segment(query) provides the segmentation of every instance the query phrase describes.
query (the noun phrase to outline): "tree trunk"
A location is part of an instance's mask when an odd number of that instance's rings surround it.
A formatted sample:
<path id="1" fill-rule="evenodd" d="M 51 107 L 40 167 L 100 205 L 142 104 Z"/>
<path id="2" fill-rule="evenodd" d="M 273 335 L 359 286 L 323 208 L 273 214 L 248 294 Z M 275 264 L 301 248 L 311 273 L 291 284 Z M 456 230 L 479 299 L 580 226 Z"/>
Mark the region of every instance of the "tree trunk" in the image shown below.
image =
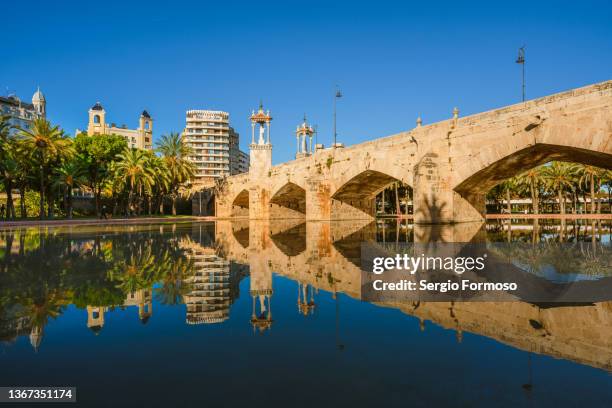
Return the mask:
<path id="1" fill-rule="evenodd" d="M 563 198 L 562 191 L 560 188 L 558 191 L 558 198 L 559 202 L 560 214 L 564 215 L 565 213 L 565 203 Z"/>
<path id="2" fill-rule="evenodd" d="M 12 181 L 9 179 L 5 181 L 6 198 L 7 196 L 6 202 L 7 200 L 6 209 L 6 218 L 7 220 L 16 218 L 15 217 L 15 213 L 13 200 L 12 195 Z"/>
<path id="3" fill-rule="evenodd" d="M 382 207 L 381 212 L 384 216 L 385 212 L 385 193 L 386 187 L 382 192 Z"/>
<path id="4" fill-rule="evenodd" d="M 510 215 L 512 213 L 511 198 L 510 188 L 508 186 L 506 189 L 506 197 L 507 207 L 507 211 Z"/>
<path id="5" fill-rule="evenodd" d="M 408 186 L 405 186 L 405 197 L 406 201 L 405 206 L 405 214 L 408 215 L 409 213 L 409 204 L 408 206 L 409 200 L 409 195 Z"/>
<path id="6" fill-rule="evenodd" d="M 536 185 L 534 189 L 534 203 L 533 201 L 534 209 L 534 214 L 539 214 L 539 190 Z"/>
<path id="7" fill-rule="evenodd" d="M 535 215 L 539 214 L 538 192 L 537 188 L 534 182 L 532 181 L 531 180 L 530 187 L 531 191 L 532 207 L 532 211 Z"/>
<path id="8" fill-rule="evenodd" d="M 67 195 L 67 215 L 68 219 L 72 219 L 73 217 L 72 198 L 72 189 L 69 185 Z"/>
<path id="9" fill-rule="evenodd" d="M 44 185 L 44 166 L 41 164 L 40 167 L 40 184 L 39 188 L 40 188 L 39 194 L 40 192 L 39 209 L 39 216 L 41 220 L 45 218 L 44 199 L 45 190 Z M 41 161 L 42 163 L 42 161 L 44 157 L 43 153 L 41 151 Z"/>
<path id="10" fill-rule="evenodd" d="M 94 189 L 95 207 L 96 214 L 96 218 L 99 218 L 101 215 L 101 188 L 97 188 L 99 189 Z"/>
<path id="11" fill-rule="evenodd" d="M 47 207 L 48 217 L 49 219 L 53 219 L 54 217 L 54 199 L 52 193 L 50 193 L 47 197 Z"/>
<path id="12" fill-rule="evenodd" d="M 20 186 L 19 191 L 20 189 L 20 206 L 21 218 L 26 220 L 27 216 L 27 208 L 25 204 L 25 188 L 24 186 Z"/>
<path id="13" fill-rule="evenodd" d="M 131 214 L 131 209 L 133 198 L 134 191 L 132 186 L 128 195 L 126 206 L 126 215 L 129 217 Z"/>
<path id="14" fill-rule="evenodd" d="M 401 216 L 401 212 L 399 198 L 397 182 L 395 183 L 394 184 L 395 195 L 396 213 L 397 217 L 399 217 Z M 398 229 L 399 231 L 399 228 Z"/>
<path id="15" fill-rule="evenodd" d="M 594 175 L 591 174 L 590 179 L 590 187 L 591 207 L 591 214 L 593 214 L 596 212 L 595 207 L 595 196 L 594 179 Z"/>

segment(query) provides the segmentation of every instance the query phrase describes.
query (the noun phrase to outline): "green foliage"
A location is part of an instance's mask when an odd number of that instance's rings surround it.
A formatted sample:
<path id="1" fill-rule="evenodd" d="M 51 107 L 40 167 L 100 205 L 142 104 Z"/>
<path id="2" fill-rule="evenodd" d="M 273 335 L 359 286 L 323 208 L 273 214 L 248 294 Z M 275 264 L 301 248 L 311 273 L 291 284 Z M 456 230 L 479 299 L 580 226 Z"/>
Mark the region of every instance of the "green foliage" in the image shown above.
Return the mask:
<path id="1" fill-rule="evenodd" d="M 103 171 L 110 162 L 114 161 L 117 157 L 128 145 L 124 137 L 115 134 L 107 135 L 94 135 L 90 136 L 86 133 L 79 133 L 75 139 L 75 149 L 77 154 L 81 155 L 86 162 L 91 165 L 96 164 L 98 171 Z"/>
<path id="2" fill-rule="evenodd" d="M 39 207 L 40 196 L 39 192 L 30 190 L 28 190 L 25 194 L 25 207 L 28 214 L 36 214 Z"/>
<path id="3" fill-rule="evenodd" d="M 326 165 L 328 169 L 330 169 L 333 163 L 333 158 L 330 156 L 329 156 L 326 161 Z"/>

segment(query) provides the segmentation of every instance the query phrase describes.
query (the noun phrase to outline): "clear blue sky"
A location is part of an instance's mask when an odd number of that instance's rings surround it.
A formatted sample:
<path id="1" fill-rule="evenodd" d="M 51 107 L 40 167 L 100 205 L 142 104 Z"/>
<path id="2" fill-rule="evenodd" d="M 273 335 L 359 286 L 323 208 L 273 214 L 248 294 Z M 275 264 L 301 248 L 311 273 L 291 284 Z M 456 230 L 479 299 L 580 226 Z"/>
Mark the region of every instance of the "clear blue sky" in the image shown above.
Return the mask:
<path id="1" fill-rule="evenodd" d="M 139 114 L 145 107 L 155 119 L 154 132 L 156 140 L 162 133 L 184 129 L 186 109 L 215 109 L 229 111 L 232 124 L 241 134 L 241 148 L 246 151 L 250 136 L 249 113 L 262 100 L 273 115 L 272 132 L 275 164 L 290 159 L 295 152 L 294 130 L 304 113 L 319 127 L 319 141 L 328 145 L 331 139 L 333 88 L 337 82 L 345 95 L 338 103 L 338 128 L 340 141 L 350 144 L 410 129 L 420 113 L 425 124 L 448 118 L 456 105 L 463 116 L 520 101 L 520 67 L 514 63 L 518 46 L 527 45 L 527 97 L 532 98 L 612 78 L 612 3 L 607 1 L 407 2 L 257 1 L 245 2 L 129 2 L 46 1 L 13 1 L 2 5 L 3 40 L 0 85 L 3 95 L 7 88 L 28 100 L 39 84 L 47 99 L 49 118 L 71 133 L 87 124 L 87 110 L 98 100 L 106 108 L 108 121 L 136 128 Z"/>

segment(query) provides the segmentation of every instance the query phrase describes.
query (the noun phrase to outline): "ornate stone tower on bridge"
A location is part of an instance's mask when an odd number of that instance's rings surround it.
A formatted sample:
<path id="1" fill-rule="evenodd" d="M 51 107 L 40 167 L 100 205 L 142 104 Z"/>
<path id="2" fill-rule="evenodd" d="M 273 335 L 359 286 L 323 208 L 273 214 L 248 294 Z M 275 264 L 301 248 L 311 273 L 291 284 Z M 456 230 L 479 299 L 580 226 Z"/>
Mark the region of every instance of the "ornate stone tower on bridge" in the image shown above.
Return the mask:
<path id="1" fill-rule="evenodd" d="M 270 136 L 270 126 L 272 118 L 268 109 L 265 113 L 261 102 L 257 112 L 253 111 L 250 117 L 252 128 L 252 138 L 250 146 L 250 158 L 249 177 L 253 180 L 261 180 L 268 177 L 272 167 L 272 146 Z M 269 191 L 257 183 L 252 183 L 249 193 L 249 206 L 251 210 L 251 214 L 258 214 L 264 219 L 269 218 Z M 258 136 L 257 143 L 255 139 L 256 129 Z"/>
<path id="2" fill-rule="evenodd" d="M 309 156 L 312 154 L 312 139 L 315 132 L 313 128 L 307 122 L 306 115 L 304 115 L 303 123 L 296 128 L 297 147 L 296 154 L 296 159 Z"/>

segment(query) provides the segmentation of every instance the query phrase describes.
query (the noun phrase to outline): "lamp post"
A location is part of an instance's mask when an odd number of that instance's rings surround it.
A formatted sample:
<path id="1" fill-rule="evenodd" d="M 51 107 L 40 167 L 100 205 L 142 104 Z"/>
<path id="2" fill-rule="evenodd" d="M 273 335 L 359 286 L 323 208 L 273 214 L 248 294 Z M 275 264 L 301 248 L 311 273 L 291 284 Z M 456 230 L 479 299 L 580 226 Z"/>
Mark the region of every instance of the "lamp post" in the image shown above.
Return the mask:
<path id="1" fill-rule="evenodd" d="M 516 62 L 517 64 L 521 64 L 522 68 L 522 100 L 524 103 L 525 99 L 525 46 L 523 46 L 519 48 L 518 52 L 518 56 Z"/>
<path id="2" fill-rule="evenodd" d="M 337 86 L 336 87 L 336 91 L 334 97 L 334 103 L 333 110 L 334 108 L 333 127 L 333 132 L 334 142 L 333 147 L 335 148 L 336 146 L 337 140 L 337 136 L 336 115 L 336 103 L 337 99 L 342 97 L 343 96 L 341 92 Z"/>

